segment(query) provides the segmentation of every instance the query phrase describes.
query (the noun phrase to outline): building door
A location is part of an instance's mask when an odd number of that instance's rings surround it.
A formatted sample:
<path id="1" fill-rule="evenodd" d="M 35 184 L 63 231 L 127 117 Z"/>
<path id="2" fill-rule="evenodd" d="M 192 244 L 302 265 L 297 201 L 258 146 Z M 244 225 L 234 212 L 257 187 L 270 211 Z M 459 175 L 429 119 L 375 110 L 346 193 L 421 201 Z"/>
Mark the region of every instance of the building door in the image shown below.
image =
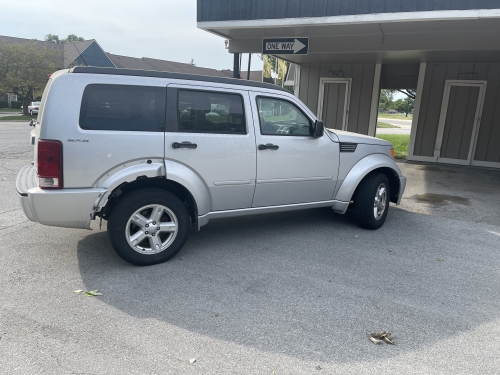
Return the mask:
<path id="1" fill-rule="evenodd" d="M 344 79 L 322 78 L 320 81 L 320 88 L 318 104 L 318 119 L 323 120 L 325 128 L 329 128 L 339 130 L 346 130 L 348 121 L 349 104 L 350 94 L 350 79 Z"/>
<path id="2" fill-rule="evenodd" d="M 434 156 L 437 162 L 451 163 L 465 165 L 470 165 L 473 153 L 475 149 L 483 105 L 486 82 L 476 81 L 447 81 L 445 87 Z"/>

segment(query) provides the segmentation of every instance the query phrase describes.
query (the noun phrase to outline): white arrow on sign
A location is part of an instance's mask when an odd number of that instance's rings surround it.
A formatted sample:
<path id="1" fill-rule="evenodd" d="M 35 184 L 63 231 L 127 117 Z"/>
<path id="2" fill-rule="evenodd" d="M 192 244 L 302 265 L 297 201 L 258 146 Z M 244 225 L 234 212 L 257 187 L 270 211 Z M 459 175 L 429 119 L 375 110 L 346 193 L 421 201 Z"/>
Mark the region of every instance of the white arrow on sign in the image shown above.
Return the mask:
<path id="1" fill-rule="evenodd" d="M 266 45 L 266 50 L 271 51 L 293 51 L 294 54 L 302 50 L 302 49 L 307 46 L 301 42 L 297 39 L 294 39 L 294 42 L 267 42 Z"/>

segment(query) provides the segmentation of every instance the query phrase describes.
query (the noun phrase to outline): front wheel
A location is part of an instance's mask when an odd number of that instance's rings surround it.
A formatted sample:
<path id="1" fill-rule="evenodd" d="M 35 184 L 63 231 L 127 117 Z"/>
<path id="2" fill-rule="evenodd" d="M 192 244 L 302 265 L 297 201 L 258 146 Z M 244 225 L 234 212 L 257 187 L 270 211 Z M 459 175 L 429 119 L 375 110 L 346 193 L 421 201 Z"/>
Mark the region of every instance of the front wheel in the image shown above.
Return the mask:
<path id="1" fill-rule="evenodd" d="M 108 224 L 108 233 L 113 247 L 119 256 L 131 264 L 142 266 L 152 265 L 167 261 L 180 251 L 187 239 L 190 228 L 190 218 L 186 208 L 179 198 L 166 190 L 155 188 L 149 188 L 133 191 L 128 194 L 118 202 L 111 213 Z"/>
<path id="2" fill-rule="evenodd" d="M 386 175 L 382 173 L 373 173 L 364 178 L 358 187 L 354 201 L 355 209 L 355 215 L 358 225 L 367 229 L 378 229 L 383 225 L 386 219 L 389 207 L 390 197 L 390 184 Z"/>

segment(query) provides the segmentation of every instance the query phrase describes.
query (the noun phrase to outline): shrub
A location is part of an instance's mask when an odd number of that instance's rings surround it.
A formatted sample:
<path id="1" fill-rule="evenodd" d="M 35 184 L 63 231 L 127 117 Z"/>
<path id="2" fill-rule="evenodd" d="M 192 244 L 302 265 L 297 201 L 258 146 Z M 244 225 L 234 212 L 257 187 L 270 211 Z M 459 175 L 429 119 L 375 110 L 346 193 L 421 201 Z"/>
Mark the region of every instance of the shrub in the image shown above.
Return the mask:
<path id="1" fill-rule="evenodd" d="M 22 105 L 22 101 L 11 101 L 11 104 L 12 108 L 16 109 L 20 109 Z"/>
<path id="2" fill-rule="evenodd" d="M 8 102 L 6 101 L 0 101 L 0 108 L 8 108 Z"/>

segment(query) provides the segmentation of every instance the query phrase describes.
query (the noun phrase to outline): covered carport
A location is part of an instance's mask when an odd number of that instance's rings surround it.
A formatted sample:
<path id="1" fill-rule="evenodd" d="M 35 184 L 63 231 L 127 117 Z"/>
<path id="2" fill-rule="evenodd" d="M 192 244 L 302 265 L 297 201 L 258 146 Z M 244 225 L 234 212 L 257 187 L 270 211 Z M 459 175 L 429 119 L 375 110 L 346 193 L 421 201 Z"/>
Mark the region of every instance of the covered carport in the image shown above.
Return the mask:
<path id="1" fill-rule="evenodd" d="M 296 95 L 330 127 L 371 135 L 375 134 L 377 120 L 380 88 L 409 88 L 417 90 L 410 142 L 408 160 L 500 168 L 500 10 L 487 8 L 500 8 L 500 3 L 472 1 L 433 2 L 403 0 L 396 2 L 356 1 L 354 7 L 348 7 L 344 1 L 252 1 L 198 0 L 198 27 L 229 40 L 229 53 L 262 53 L 262 41 L 266 38 L 309 38 L 309 54 L 279 56 L 298 65 L 293 78 Z"/>

